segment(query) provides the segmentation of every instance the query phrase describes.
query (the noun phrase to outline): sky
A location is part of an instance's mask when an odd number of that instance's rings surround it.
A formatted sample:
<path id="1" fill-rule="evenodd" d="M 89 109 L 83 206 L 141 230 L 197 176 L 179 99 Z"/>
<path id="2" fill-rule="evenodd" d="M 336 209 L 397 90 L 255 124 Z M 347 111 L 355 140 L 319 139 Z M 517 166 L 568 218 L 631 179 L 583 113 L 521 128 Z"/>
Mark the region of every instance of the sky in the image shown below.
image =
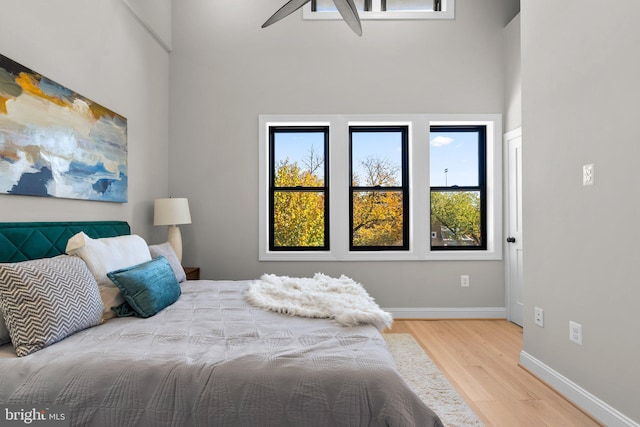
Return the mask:
<path id="1" fill-rule="evenodd" d="M 478 185 L 478 135 L 474 132 L 431 132 L 430 139 L 430 186 Z M 363 176 L 361 161 L 370 156 L 386 159 L 398 169 L 397 180 L 400 184 L 401 144 L 400 132 L 358 132 L 353 141 L 354 172 Z M 288 158 L 290 163 L 298 162 L 299 165 L 303 165 L 303 160 L 309 157 L 309 153 L 312 147 L 316 155 L 322 155 L 324 136 L 322 132 L 296 132 L 292 133 L 278 133 L 276 138 L 275 159 L 276 164 Z M 323 171 L 319 171 L 317 175 L 322 177 Z"/>
<path id="2" fill-rule="evenodd" d="M 469 185 L 474 186 L 478 185 L 478 134 L 475 132 L 459 132 L 455 133 L 443 132 L 431 132 L 430 139 L 430 186 L 451 186 L 455 185 L 462 186 Z"/>
<path id="3" fill-rule="evenodd" d="M 305 161 L 308 161 L 312 149 L 315 156 L 319 156 L 324 160 L 324 132 L 277 132 L 275 142 L 275 151 L 274 158 L 276 167 L 282 162 L 288 159 L 289 163 L 298 163 L 299 167 L 304 167 Z M 320 168 L 316 171 L 315 175 L 322 179 L 324 178 L 324 168 Z"/>
<path id="4" fill-rule="evenodd" d="M 379 159 L 389 164 L 396 171 L 395 178 L 397 185 L 401 185 L 402 145 L 402 135 L 400 131 L 394 132 L 354 132 L 352 139 L 352 160 L 353 174 L 360 177 L 360 185 L 366 185 L 365 180 L 366 172 L 361 164 L 369 158 Z"/>

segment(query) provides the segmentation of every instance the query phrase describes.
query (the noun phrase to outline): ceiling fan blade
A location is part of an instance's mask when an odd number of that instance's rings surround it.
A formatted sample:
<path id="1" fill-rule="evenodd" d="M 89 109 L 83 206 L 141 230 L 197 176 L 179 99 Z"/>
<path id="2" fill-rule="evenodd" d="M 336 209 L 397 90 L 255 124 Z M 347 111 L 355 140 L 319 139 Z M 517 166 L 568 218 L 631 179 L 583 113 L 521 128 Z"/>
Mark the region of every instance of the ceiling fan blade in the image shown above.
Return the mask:
<path id="1" fill-rule="evenodd" d="M 360 21 L 358 13 L 355 5 L 353 0 L 334 0 L 334 4 L 335 4 L 339 12 L 345 21 L 349 26 L 358 36 L 362 36 L 362 30 Z"/>
<path id="2" fill-rule="evenodd" d="M 294 12 L 303 6 L 311 0 L 290 0 L 268 19 L 261 27 L 264 28 L 280 20 Z"/>

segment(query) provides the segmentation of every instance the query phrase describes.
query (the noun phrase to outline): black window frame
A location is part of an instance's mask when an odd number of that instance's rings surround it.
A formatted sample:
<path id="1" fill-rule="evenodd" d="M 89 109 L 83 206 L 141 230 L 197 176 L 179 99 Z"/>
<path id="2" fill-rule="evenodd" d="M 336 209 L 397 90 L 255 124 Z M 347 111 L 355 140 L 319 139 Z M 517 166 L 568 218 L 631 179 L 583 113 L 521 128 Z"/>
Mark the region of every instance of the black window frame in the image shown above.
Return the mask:
<path id="1" fill-rule="evenodd" d="M 269 126 L 269 235 L 269 250 L 278 252 L 295 251 L 330 251 L 330 236 L 329 187 L 329 126 Z M 316 192 L 324 194 L 324 245 L 320 246 L 275 246 L 274 200 L 276 191 L 293 192 Z M 275 137 L 276 133 L 308 133 L 311 132 L 324 132 L 324 185 L 321 187 L 305 187 L 301 186 L 291 187 L 275 187 Z"/>
<path id="2" fill-rule="evenodd" d="M 410 246 L 409 242 L 410 238 L 409 169 L 409 125 L 355 125 L 349 127 L 348 131 L 349 139 L 349 251 L 359 252 L 366 251 L 410 251 Z M 390 191 L 402 192 L 403 210 L 403 244 L 400 246 L 354 246 L 353 241 L 353 195 L 357 192 L 388 192 Z M 353 134 L 354 130 L 358 132 L 395 132 L 400 131 L 402 136 L 401 174 L 402 186 L 353 186 Z"/>
<path id="3" fill-rule="evenodd" d="M 478 132 L 478 186 L 430 186 L 429 201 L 433 192 L 476 191 L 480 193 L 480 212 L 481 244 L 474 246 L 433 246 L 430 232 L 429 243 L 431 251 L 487 251 L 487 152 L 487 125 L 434 125 L 430 127 L 430 133 L 435 132 L 449 132 L 453 133 L 470 132 Z M 429 230 L 431 230 L 432 224 L 432 213 L 430 210 L 429 215 Z"/>

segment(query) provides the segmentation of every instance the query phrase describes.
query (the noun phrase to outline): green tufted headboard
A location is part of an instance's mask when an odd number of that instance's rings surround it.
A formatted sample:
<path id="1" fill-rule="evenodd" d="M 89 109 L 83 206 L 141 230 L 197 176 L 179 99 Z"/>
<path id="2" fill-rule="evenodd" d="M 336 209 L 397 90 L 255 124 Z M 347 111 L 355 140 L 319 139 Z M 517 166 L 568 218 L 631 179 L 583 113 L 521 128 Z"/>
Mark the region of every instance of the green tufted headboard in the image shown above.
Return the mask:
<path id="1" fill-rule="evenodd" d="M 15 262 L 56 256 L 65 253 L 66 245 L 69 238 L 77 233 L 82 231 L 92 238 L 111 237 L 130 234 L 130 225 L 124 221 L 88 221 L 86 222 L 22 222 L 0 223 L 0 262 Z"/>

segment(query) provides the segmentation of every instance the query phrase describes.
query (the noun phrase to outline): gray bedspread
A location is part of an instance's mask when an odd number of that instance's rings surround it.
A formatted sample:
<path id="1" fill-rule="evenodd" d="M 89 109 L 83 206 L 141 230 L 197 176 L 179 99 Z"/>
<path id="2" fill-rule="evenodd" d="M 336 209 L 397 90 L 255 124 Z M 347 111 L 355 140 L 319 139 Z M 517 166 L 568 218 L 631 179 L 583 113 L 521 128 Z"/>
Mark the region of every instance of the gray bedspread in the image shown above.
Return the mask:
<path id="1" fill-rule="evenodd" d="M 103 324 L 78 333 L 27 357 L 17 358 L 10 345 L 0 346 L 0 402 L 5 405 L 63 405 L 69 408 L 71 425 L 123 426 L 441 426 L 440 420 L 409 388 L 397 372 L 393 359 L 380 334 L 373 326 L 341 327 L 329 320 L 292 317 L 253 307 L 245 302 L 243 294 L 249 282 L 188 281 L 182 284 L 182 295 L 176 303 L 149 319 L 129 318 L 111 319 Z"/>

